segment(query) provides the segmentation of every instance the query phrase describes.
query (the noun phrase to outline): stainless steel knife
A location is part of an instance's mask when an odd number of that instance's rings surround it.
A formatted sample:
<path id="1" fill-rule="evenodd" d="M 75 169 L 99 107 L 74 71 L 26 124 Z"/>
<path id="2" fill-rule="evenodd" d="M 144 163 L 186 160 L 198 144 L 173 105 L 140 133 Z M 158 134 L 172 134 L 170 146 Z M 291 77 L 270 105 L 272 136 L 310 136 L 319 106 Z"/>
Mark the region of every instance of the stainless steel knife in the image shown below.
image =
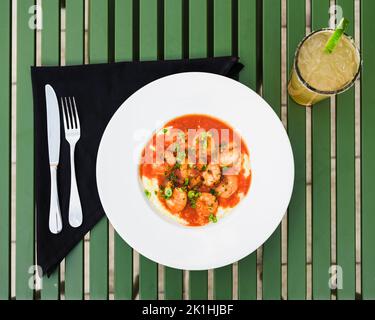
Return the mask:
<path id="1" fill-rule="evenodd" d="M 60 118 L 58 101 L 54 90 L 51 85 L 47 84 L 45 88 L 47 116 L 48 149 L 50 168 L 51 186 L 50 199 L 49 222 L 49 228 L 52 233 L 57 234 L 62 230 L 62 221 L 58 195 L 57 178 L 57 173 L 59 161 L 60 149 Z"/>

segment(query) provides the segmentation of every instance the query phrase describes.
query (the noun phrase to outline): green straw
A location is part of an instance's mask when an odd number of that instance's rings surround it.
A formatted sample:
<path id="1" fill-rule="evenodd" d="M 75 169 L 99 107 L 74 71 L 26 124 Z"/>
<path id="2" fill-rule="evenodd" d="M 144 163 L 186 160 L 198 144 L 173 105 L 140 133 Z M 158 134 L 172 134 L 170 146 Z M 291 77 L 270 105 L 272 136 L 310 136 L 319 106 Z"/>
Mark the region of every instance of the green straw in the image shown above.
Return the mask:
<path id="1" fill-rule="evenodd" d="M 333 34 L 328 41 L 325 47 L 325 52 L 331 54 L 334 50 L 339 42 L 346 29 L 349 24 L 349 20 L 345 19 L 347 18 L 342 18 L 342 19 L 336 28 Z"/>

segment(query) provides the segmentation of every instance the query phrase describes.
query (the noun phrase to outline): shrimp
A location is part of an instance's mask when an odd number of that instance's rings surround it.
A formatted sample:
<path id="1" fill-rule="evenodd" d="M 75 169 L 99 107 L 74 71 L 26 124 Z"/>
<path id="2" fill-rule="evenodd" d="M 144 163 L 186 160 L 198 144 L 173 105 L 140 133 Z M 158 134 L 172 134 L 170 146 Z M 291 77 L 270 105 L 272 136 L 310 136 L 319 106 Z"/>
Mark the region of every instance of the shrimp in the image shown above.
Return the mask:
<path id="1" fill-rule="evenodd" d="M 202 181 L 202 177 L 199 175 L 195 176 L 194 176 L 190 178 L 189 183 L 189 187 L 192 188 L 199 187 L 201 185 Z"/>
<path id="2" fill-rule="evenodd" d="M 192 188 L 199 186 L 202 182 L 202 178 L 198 169 L 198 167 L 194 167 L 191 165 L 185 162 L 186 163 L 181 164 L 180 168 L 177 171 L 177 175 L 179 178 L 179 183 L 182 184 L 186 183 L 186 180 L 188 180 L 189 187 Z"/>
<path id="3" fill-rule="evenodd" d="M 228 176 L 224 176 L 224 179 L 215 189 L 218 194 L 219 197 L 225 198 L 225 199 L 230 197 L 237 191 L 238 187 L 238 176 L 236 175 L 226 175 Z"/>
<path id="4" fill-rule="evenodd" d="M 202 176 L 204 180 L 204 184 L 209 187 L 215 186 L 214 185 L 218 182 L 219 182 L 221 175 L 221 171 L 219 165 L 209 164 L 206 169 L 202 174 Z"/>
<path id="5" fill-rule="evenodd" d="M 168 165 L 173 166 L 178 162 L 180 164 L 184 162 L 186 157 L 186 153 L 185 150 L 184 143 L 177 142 L 172 144 L 165 150 L 164 154 L 164 158 Z"/>
<path id="6" fill-rule="evenodd" d="M 219 157 L 219 163 L 221 167 L 227 167 L 232 166 L 237 163 L 240 158 L 241 152 L 240 153 L 240 148 L 236 145 L 232 143 L 230 143 L 228 147 L 225 148 L 225 150 L 221 151 Z"/>
<path id="7" fill-rule="evenodd" d="M 196 204 L 196 211 L 200 217 L 203 223 L 207 223 L 208 219 L 209 219 L 210 215 L 215 215 L 218 209 L 218 202 L 215 196 L 209 193 L 202 193 L 200 197 L 197 199 Z"/>
<path id="8" fill-rule="evenodd" d="M 164 154 L 165 160 L 166 161 L 168 165 L 173 166 L 176 164 L 176 158 L 173 153 L 173 152 L 167 150 Z"/>
<path id="9" fill-rule="evenodd" d="M 178 213 L 182 211 L 185 207 L 187 203 L 187 193 L 180 188 L 174 188 L 172 196 L 168 199 L 166 200 L 166 204 L 169 209 L 174 213 Z"/>
<path id="10" fill-rule="evenodd" d="M 179 169 L 180 175 L 183 180 L 187 178 L 189 178 L 190 174 L 190 169 L 188 164 L 187 163 L 183 163 L 183 165 L 182 163 Z"/>

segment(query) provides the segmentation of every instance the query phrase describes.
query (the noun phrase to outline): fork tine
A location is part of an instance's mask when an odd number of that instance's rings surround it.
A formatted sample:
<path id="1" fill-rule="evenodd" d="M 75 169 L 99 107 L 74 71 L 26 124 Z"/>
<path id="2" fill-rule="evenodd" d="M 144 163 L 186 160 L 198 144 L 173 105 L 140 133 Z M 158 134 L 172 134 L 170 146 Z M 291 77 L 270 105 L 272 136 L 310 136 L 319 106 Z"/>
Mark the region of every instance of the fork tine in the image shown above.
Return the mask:
<path id="1" fill-rule="evenodd" d="M 73 129 L 74 128 L 71 115 L 69 108 L 67 97 L 63 98 L 65 99 L 65 105 L 67 117 L 67 121 L 69 125 L 69 129 Z"/>
<path id="2" fill-rule="evenodd" d="M 63 115 L 63 120 L 65 132 L 66 131 L 68 130 L 68 126 L 66 118 L 66 114 L 64 102 L 63 98 L 61 98 L 61 103 Z"/>
<path id="3" fill-rule="evenodd" d="M 69 97 L 69 105 L 72 118 L 71 120 L 72 122 L 72 127 L 73 129 L 77 129 L 76 120 L 76 116 L 74 112 L 72 102 L 71 97 Z"/>
<path id="4" fill-rule="evenodd" d="M 73 101 L 75 112 L 75 116 L 77 127 L 77 129 L 80 129 L 80 123 L 77 109 L 76 104 L 75 97 L 71 98 L 73 99 Z"/>

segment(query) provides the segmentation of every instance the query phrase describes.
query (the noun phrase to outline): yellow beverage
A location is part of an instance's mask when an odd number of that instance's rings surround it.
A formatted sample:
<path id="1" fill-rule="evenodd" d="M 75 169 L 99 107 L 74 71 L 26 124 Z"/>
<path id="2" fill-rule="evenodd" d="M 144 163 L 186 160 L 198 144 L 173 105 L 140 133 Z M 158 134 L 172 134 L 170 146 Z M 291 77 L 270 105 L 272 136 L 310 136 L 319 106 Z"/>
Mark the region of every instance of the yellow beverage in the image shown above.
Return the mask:
<path id="1" fill-rule="evenodd" d="M 297 50 L 293 69 L 288 87 L 288 91 L 292 99 L 299 104 L 306 106 L 314 104 L 329 97 L 342 92 L 350 88 L 354 83 L 359 73 L 360 65 L 360 54 L 352 39 L 344 34 L 332 53 L 327 53 L 325 50 L 325 45 L 335 30 L 323 29 L 310 34 L 302 41 Z"/>

